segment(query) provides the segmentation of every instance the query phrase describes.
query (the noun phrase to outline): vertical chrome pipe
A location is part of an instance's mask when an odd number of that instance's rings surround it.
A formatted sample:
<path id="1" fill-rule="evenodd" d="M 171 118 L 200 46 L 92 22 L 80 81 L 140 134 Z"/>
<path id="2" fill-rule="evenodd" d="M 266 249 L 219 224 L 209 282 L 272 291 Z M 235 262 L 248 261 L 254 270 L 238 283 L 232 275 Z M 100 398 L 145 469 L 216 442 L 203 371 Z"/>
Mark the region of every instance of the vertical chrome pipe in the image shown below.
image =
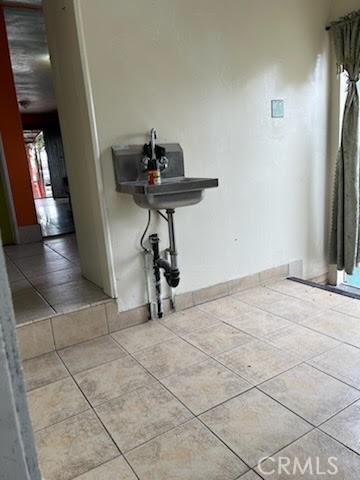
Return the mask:
<path id="1" fill-rule="evenodd" d="M 178 268 L 177 259 L 177 254 L 175 238 L 174 224 L 173 217 L 175 210 L 173 209 L 168 209 L 166 210 L 168 221 L 169 243 L 170 262 L 171 266 L 172 269 L 176 269 Z"/>
<path id="2" fill-rule="evenodd" d="M 149 236 L 150 244 L 152 248 L 153 252 L 153 266 L 155 282 L 156 300 L 157 304 L 158 316 L 159 319 L 163 317 L 162 301 L 161 294 L 161 281 L 160 268 L 158 264 L 160 259 L 159 246 L 159 238 L 157 234 L 153 234 Z"/>

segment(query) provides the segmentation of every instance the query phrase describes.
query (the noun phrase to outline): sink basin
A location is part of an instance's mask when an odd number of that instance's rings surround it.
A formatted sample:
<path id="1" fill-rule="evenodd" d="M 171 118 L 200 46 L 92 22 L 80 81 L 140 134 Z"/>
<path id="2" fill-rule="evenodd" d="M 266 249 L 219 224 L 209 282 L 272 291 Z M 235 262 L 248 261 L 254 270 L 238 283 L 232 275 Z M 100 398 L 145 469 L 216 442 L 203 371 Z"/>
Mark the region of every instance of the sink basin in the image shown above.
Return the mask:
<path id="1" fill-rule="evenodd" d="M 147 173 L 143 167 L 143 145 L 121 145 L 113 146 L 112 150 L 116 187 L 117 191 L 132 195 L 137 205 L 146 209 L 172 209 L 196 204 L 200 202 L 203 196 L 204 189 L 218 187 L 218 179 L 214 178 L 193 178 L 185 176 L 183 152 L 180 144 L 172 144 L 162 144 L 166 151 L 166 156 L 168 160 L 168 167 L 161 172 L 161 185 L 149 185 L 147 182 Z"/>
<path id="2" fill-rule="evenodd" d="M 196 204 L 200 202 L 203 196 L 203 190 L 207 188 L 218 187 L 218 179 L 206 178 L 198 178 L 184 177 L 179 177 L 163 178 L 161 185 L 148 185 L 145 180 L 141 180 L 120 182 L 117 186 L 117 191 L 125 193 L 132 194 L 135 202 L 139 206 L 146 209 L 172 209 Z"/>

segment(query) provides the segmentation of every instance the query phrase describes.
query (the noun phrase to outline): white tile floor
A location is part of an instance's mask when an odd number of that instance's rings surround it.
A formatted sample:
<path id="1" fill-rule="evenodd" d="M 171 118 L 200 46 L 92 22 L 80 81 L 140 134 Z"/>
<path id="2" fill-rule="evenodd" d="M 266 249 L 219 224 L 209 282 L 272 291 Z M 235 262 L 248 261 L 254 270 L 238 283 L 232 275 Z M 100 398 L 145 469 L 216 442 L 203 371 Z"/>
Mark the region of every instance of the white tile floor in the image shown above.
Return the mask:
<path id="1" fill-rule="evenodd" d="M 360 469 L 360 344 L 360 309 L 353 300 L 286 280 L 256 288 L 169 316 L 159 321 L 150 322 L 32 359 L 24 362 L 29 402 L 42 472 L 45 480 L 199 480 L 314 479 L 358 480 Z M 327 467 L 328 457 L 335 457 L 337 475 L 294 472 L 290 475 L 273 469 L 284 455 L 292 468 L 298 461 L 303 467 L 309 458 L 323 470 Z"/>
<path id="2" fill-rule="evenodd" d="M 68 312 L 84 306 L 89 305 L 108 298 L 97 286 L 82 277 L 79 265 L 79 258 L 75 235 L 68 235 L 31 244 L 8 246 L 4 248 L 7 268 L 13 299 L 16 321 L 19 324 L 48 317 L 58 313 Z"/>

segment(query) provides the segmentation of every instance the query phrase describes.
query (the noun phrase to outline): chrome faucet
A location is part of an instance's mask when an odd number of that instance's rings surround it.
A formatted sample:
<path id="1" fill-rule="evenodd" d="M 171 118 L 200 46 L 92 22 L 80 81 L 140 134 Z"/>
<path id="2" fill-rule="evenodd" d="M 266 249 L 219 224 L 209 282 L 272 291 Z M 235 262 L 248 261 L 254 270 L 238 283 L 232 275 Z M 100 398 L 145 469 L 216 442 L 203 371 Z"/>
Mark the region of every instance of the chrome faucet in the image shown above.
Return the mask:
<path id="1" fill-rule="evenodd" d="M 156 128 L 152 128 L 150 132 L 150 142 L 151 158 L 152 160 L 157 159 L 156 152 L 156 145 L 157 133 Z M 164 170 L 164 169 L 168 168 L 169 162 L 166 156 L 162 156 L 159 160 L 159 164 L 160 170 Z M 148 162 L 150 158 L 149 158 L 148 154 L 144 156 L 142 160 L 143 170 L 147 170 Z"/>
<path id="2" fill-rule="evenodd" d="M 151 149 L 152 159 L 156 159 L 156 153 L 155 149 L 156 145 L 155 142 L 157 138 L 157 133 L 155 128 L 152 128 L 150 132 L 150 139 Z"/>

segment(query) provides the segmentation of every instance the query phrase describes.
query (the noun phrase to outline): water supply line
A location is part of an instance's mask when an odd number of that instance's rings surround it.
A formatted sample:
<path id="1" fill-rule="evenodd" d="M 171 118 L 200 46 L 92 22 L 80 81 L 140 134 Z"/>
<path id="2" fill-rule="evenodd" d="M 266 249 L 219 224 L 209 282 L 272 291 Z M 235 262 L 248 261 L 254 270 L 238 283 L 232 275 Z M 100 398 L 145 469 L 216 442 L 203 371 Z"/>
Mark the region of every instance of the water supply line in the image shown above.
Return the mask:
<path id="1" fill-rule="evenodd" d="M 156 301 L 158 318 L 162 318 L 163 316 L 162 302 L 161 293 L 161 284 L 160 267 L 158 263 L 161 258 L 159 252 L 159 238 L 157 234 L 153 234 L 149 236 L 150 243 L 153 253 L 153 266 L 155 282 Z"/>
<path id="2" fill-rule="evenodd" d="M 168 284 L 172 288 L 178 287 L 180 280 L 180 272 L 178 268 L 177 259 L 177 254 L 175 238 L 174 225 L 173 216 L 175 212 L 174 209 L 166 209 L 169 237 L 169 246 L 168 250 L 170 257 L 170 263 L 166 260 L 162 258 L 157 259 L 157 264 L 160 268 L 164 269 L 164 275 Z"/>
<path id="3" fill-rule="evenodd" d="M 178 268 L 177 255 L 175 236 L 173 214 L 174 216 L 175 210 L 173 209 L 166 209 L 167 216 L 160 215 L 166 219 L 168 224 L 169 242 L 169 247 L 166 251 L 170 257 L 170 261 L 160 257 L 159 238 L 157 234 L 153 234 L 148 237 L 153 255 L 153 268 L 155 283 L 156 301 L 158 318 L 162 318 L 163 314 L 161 292 L 161 274 L 160 276 L 161 269 L 164 270 L 164 275 L 167 283 L 171 289 L 172 289 L 178 286 L 180 281 L 180 272 Z"/>

